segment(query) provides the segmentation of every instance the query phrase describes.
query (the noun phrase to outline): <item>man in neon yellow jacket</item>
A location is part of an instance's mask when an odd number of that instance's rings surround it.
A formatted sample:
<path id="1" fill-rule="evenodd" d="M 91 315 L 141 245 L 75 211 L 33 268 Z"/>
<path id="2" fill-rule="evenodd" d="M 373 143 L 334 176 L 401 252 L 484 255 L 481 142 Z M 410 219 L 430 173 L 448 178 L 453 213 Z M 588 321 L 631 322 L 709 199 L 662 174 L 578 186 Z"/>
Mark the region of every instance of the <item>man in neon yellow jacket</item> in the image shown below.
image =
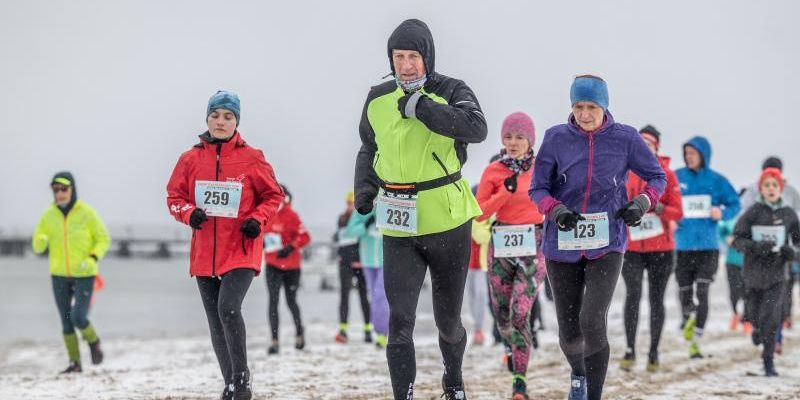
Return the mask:
<path id="1" fill-rule="evenodd" d="M 101 363 L 104 357 L 94 328 L 87 318 L 96 276 L 98 272 L 98 262 L 106 253 L 110 244 L 110 239 L 102 220 L 91 206 L 77 199 L 77 193 L 73 176 L 68 172 L 59 172 L 52 178 L 51 185 L 54 196 L 54 203 L 46 209 L 39 221 L 32 242 L 34 252 L 39 253 L 49 251 L 50 271 L 55 299 L 61 317 L 63 337 L 69 356 L 69 365 L 62 373 L 82 372 L 76 327 L 89 345 L 93 365 Z"/>
<path id="2" fill-rule="evenodd" d="M 387 51 L 394 80 L 373 87 L 367 98 L 359 128 L 362 145 L 357 157 L 355 175 L 355 207 L 362 216 L 371 212 L 375 201 L 376 223 L 383 233 L 385 289 L 390 309 L 390 318 L 387 357 L 394 398 L 402 400 L 412 399 L 416 368 L 413 338 L 417 301 L 426 272 L 430 268 L 434 312 L 445 371 L 442 381 L 444 399 L 465 399 L 461 369 L 466 338 L 460 315 L 470 253 L 471 219 L 482 213 L 467 182 L 461 175 L 461 168 L 466 161 L 468 144 L 482 142 L 487 136 L 486 122 L 475 95 L 463 81 L 436 72 L 433 37 L 423 21 L 411 19 L 403 22 L 389 37 Z"/>

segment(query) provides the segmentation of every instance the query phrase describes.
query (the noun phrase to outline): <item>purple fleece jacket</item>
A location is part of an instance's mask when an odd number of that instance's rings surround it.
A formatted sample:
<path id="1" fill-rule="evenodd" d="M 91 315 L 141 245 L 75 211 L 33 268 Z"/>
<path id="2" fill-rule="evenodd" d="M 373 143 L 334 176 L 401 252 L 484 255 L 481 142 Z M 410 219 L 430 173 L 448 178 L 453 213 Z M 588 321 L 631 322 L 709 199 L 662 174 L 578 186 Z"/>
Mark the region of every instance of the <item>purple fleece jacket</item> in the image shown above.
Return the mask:
<path id="1" fill-rule="evenodd" d="M 571 114 L 567 124 L 557 125 L 547 130 L 536 158 L 533 177 L 529 195 L 542 213 L 548 216 L 545 223 L 542 250 L 547 259 L 562 262 L 578 262 L 582 257 L 597 259 L 611 252 L 625 253 L 627 246 L 627 230 L 623 220 L 614 216 L 629 200 L 625 191 L 629 169 L 648 182 L 642 193 L 648 197 L 652 208 L 664 192 L 667 178 L 656 157 L 648 148 L 635 128 L 615 122 L 612 115 L 606 110 L 606 120 L 602 127 L 593 133 L 581 131 Z M 586 250 L 559 250 L 557 243 L 557 225 L 553 222 L 551 211 L 557 204 L 564 204 L 568 209 L 581 213 L 607 212 L 609 219 L 609 245 L 600 249 Z"/>

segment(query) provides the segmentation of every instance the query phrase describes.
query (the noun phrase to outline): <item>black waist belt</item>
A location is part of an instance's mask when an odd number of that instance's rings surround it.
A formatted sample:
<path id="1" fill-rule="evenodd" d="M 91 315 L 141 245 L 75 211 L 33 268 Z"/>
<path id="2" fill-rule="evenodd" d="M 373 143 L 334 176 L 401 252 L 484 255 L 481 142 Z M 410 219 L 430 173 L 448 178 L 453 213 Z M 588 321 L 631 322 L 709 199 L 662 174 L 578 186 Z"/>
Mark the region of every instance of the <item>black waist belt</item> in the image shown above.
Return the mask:
<path id="1" fill-rule="evenodd" d="M 427 181 L 414 183 L 401 183 L 381 182 L 381 187 L 387 192 L 395 194 L 415 194 L 421 191 L 429 190 L 448 185 L 449 184 L 454 184 L 462 178 L 461 171 L 456 172 L 456 173 L 439 178 Z"/>

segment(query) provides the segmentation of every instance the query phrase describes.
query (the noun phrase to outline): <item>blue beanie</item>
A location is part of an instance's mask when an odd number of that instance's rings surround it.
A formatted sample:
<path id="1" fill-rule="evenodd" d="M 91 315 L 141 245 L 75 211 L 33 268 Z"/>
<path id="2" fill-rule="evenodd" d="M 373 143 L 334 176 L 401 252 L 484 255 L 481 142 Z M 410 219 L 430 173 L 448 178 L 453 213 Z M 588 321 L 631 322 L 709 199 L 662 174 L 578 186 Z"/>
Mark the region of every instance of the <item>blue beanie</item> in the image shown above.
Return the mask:
<path id="1" fill-rule="evenodd" d="M 214 111 L 221 108 L 231 111 L 235 116 L 238 128 L 240 120 L 240 101 L 237 94 L 229 91 L 219 90 L 213 95 L 209 99 L 206 119 Z"/>
<path id="2" fill-rule="evenodd" d="M 593 102 L 605 110 L 608 110 L 609 99 L 607 86 L 605 81 L 598 77 L 586 75 L 575 77 L 570 90 L 570 94 L 571 104 L 574 105 L 579 102 L 584 101 Z"/>

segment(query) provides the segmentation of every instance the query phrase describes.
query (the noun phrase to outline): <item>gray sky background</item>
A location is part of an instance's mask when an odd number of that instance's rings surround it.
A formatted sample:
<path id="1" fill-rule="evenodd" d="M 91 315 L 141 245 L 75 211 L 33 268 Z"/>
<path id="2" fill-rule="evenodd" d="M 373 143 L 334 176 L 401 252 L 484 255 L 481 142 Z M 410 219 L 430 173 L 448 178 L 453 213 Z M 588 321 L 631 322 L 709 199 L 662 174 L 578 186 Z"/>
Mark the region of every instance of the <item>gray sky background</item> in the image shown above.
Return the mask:
<path id="1" fill-rule="evenodd" d="M 428 23 L 435 37 L 438 71 L 466 81 L 476 93 L 490 124 L 487 142 L 471 146 L 464 174 L 475 184 L 489 157 L 500 148 L 499 126 L 506 115 L 519 109 L 533 115 L 539 143 L 547 127 L 564 122 L 569 112 L 569 86 L 574 75 L 587 72 L 601 75 L 609 82 L 610 108 L 617 121 L 638 127 L 651 122 L 662 131 L 662 153 L 674 156 L 672 167 L 682 166 L 681 144 L 698 133 L 709 137 L 713 150 L 712 166 L 730 178 L 736 187 L 756 181 L 763 158 L 773 153 L 784 158 L 786 177 L 800 181 L 796 122 L 800 100 L 799 1 L 572 1 L 568 2 L 322 1 L 67 1 L 5 0 L 0 18 L 0 65 L 3 150 L 0 165 L 3 175 L 0 233 L 28 234 L 51 199 L 48 183 L 54 171 L 68 169 L 75 173 L 80 196 L 97 208 L 109 226 L 143 225 L 182 230 L 167 214 L 164 188 L 179 154 L 194 144 L 203 129 L 207 98 L 220 88 L 236 91 L 242 100 L 241 132 L 249 144 L 262 148 L 282 181 L 295 193 L 295 206 L 314 233 L 327 233 L 343 206 L 344 193 L 351 187 L 354 159 L 359 143 L 357 125 L 367 92 L 389 69 L 385 46 L 389 34 L 404 18 L 417 17 Z"/>

